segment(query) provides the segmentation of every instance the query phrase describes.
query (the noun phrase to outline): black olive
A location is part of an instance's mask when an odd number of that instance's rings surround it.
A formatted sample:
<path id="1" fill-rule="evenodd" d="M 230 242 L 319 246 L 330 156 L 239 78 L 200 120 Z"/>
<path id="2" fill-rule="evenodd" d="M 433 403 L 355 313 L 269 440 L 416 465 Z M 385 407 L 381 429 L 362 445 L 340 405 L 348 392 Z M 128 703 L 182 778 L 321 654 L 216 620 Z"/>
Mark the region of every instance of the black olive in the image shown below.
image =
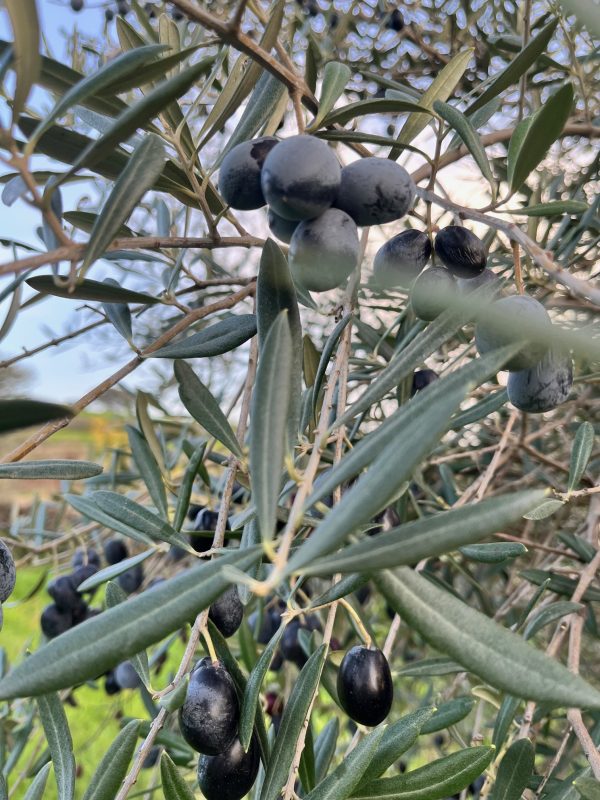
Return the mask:
<path id="1" fill-rule="evenodd" d="M 397 286 L 404 287 L 410 286 L 425 266 L 431 255 L 432 249 L 431 242 L 426 233 L 413 229 L 409 229 L 402 232 L 386 242 L 376 253 L 374 261 L 374 276 L 377 283 L 386 288 Z"/>
<path id="2" fill-rule="evenodd" d="M 260 626 L 258 629 L 259 617 L 258 611 L 253 612 L 248 619 L 248 624 L 256 639 L 259 644 L 267 644 L 271 639 L 278 629 L 280 624 L 280 615 L 273 610 L 264 609 L 261 616 Z"/>
<path id="3" fill-rule="evenodd" d="M 477 325 L 475 331 L 475 341 L 478 352 L 482 355 L 507 345 L 521 341 L 526 341 L 522 349 L 506 363 L 505 368 L 511 371 L 517 371 L 531 368 L 542 359 L 547 350 L 545 343 L 528 341 L 526 325 L 530 321 L 551 328 L 551 321 L 543 305 L 530 296 L 515 295 L 499 299 L 492 304 L 491 308 L 495 313 L 493 317 L 482 319 Z"/>
<path id="4" fill-rule="evenodd" d="M 261 186 L 261 174 L 263 165 L 268 154 L 279 143 L 275 137 L 263 137 L 250 141 L 242 142 L 231 149 L 224 158 L 220 167 L 218 183 L 219 190 L 226 203 L 232 208 L 240 210 L 258 209 L 265 205 L 265 200 Z"/>
<path id="5" fill-rule="evenodd" d="M 56 604 L 50 604 L 43 610 L 40 621 L 42 631 L 47 638 L 51 639 L 56 637 L 70 629 L 73 624 L 72 611 L 59 609 Z"/>
<path id="6" fill-rule="evenodd" d="M 125 16 L 128 13 L 129 9 L 128 3 L 124 0 L 120 0 L 117 4 L 117 8 L 118 12 L 121 16 Z"/>
<path id="7" fill-rule="evenodd" d="M 71 0 L 70 4 L 73 11 L 78 12 L 82 10 L 84 6 L 84 0 Z"/>
<path id="8" fill-rule="evenodd" d="M 112 671 L 107 672 L 105 677 L 104 688 L 107 695 L 113 695 L 118 693 L 121 691 L 121 687 L 119 685 L 115 680 L 114 671 L 110 670 Z"/>
<path id="9" fill-rule="evenodd" d="M 216 531 L 219 513 L 206 508 L 203 508 L 197 515 L 193 527 L 193 531 Z M 195 551 L 199 553 L 208 551 L 212 546 L 212 538 L 204 536 L 197 536 L 190 532 L 189 537 L 190 543 Z M 231 530 L 228 520 L 226 526 L 226 530 Z"/>
<path id="10" fill-rule="evenodd" d="M 448 306 L 447 299 L 456 289 L 455 281 L 452 275 L 447 269 L 439 267 L 430 267 L 419 275 L 413 285 L 411 292 L 411 304 L 413 311 L 418 318 L 425 321 L 431 321 L 441 314 Z"/>
<path id="11" fill-rule="evenodd" d="M 79 607 L 82 602 L 81 596 L 77 592 L 71 575 L 56 578 L 48 584 L 47 591 L 50 596 L 58 608 L 62 611 L 67 611 L 71 612 Z"/>
<path id="12" fill-rule="evenodd" d="M 371 727 L 380 724 L 389 714 L 393 700 L 393 684 L 389 664 L 383 652 L 378 649 L 370 649 L 364 646 L 354 646 L 345 656 L 340 666 L 337 682 L 338 696 L 343 709 L 355 722 Z"/>
<path id="13" fill-rule="evenodd" d="M 367 226 L 389 222 L 403 217 L 411 208 L 415 194 L 415 185 L 409 173 L 395 162 L 385 158 L 369 157 L 357 160 L 342 169 L 340 188 L 334 205 L 349 214 L 358 226 Z"/>
<path id="14" fill-rule="evenodd" d="M 294 279 L 307 289 L 316 292 L 331 290 L 341 285 L 357 266 L 360 253 L 360 247 L 357 229 L 351 217 L 341 210 L 332 208 L 327 210 L 315 219 L 303 221 L 299 224 L 292 237 L 289 250 L 289 258 L 290 268 Z"/>
<path id="15" fill-rule="evenodd" d="M 519 371 L 510 372 L 507 387 L 509 400 L 519 410 L 529 413 L 543 413 L 554 409 L 563 403 L 568 399 L 572 387 L 573 379 L 572 361 L 569 355 L 550 350 L 540 361 L 531 368 Z"/>
<path id="16" fill-rule="evenodd" d="M 287 625 L 280 642 L 280 647 L 281 653 L 284 659 L 295 664 L 300 670 L 307 661 L 308 657 L 300 644 L 299 635 L 300 630 L 306 630 L 310 631 L 317 630 L 321 627 L 318 620 L 314 615 L 305 615 L 303 620 L 295 618 Z"/>
<path id="17" fill-rule="evenodd" d="M 241 602 L 236 586 L 231 586 L 209 607 L 209 617 L 213 622 L 222 635 L 226 638 L 233 636 L 239 628 L 243 620 L 244 608 Z"/>
<path id="18" fill-rule="evenodd" d="M 260 762 L 259 746 L 254 736 L 251 741 L 248 752 L 246 754 L 237 736 L 226 750 L 219 755 L 211 756 L 203 755 L 198 761 L 198 782 L 202 793 L 206 800 L 240 800 L 249 793 L 256 780 Z"/>
<path id="19" fill-rule="evenodd" d="M 80 592 L 78 587 L 86 580 L 98 572 L 98 568 L 90 563 L 75 569 L 71 576 L 71 580 L 78 593 Z"/>
<path id="20" fill-rule="evenodd" d="M 115 538 L 107 540 L 104 546 L 104 554 L 107 564 L 113 565 L 118 563 L 129 557 L 129 552 L 126 544 L 120 539 Z"/>
<path id="21" fill-rule="evenodd" d="M 417 392 L 421 391 L 439 378 L 437 374 L 434 370 L 428 369 L 424 369 L 422 370 L 418 370 L 413 374 L 413 378 L 411 392 L 411 396 L 414 396 Z"/>
<path id="22" fill-rule="evenodd" d="M 10 550 L 2 539 L 0 541 L 0 603 L 5 602 L 11 594 L 14 589 L 16 581 L 16 570 L 14 560 Z"/>
<path id="23" fill-rule="evenodd" d="M 483 242 L 474 234 L 464 227 L 452 225 L 441 229 L 435 239 L 435 251 L 437 255 L 450 272 L 457 277 L 467 278 L 474 277 L 484 270 L 487 262 L 487 253 Z"/>
<path id="24" fill-rule="evenodd" d="M 386 23 L 386 27 L 393 30 L 398 32 L 402 30 L 405 24 L 403 16 L 399 9 L 394 9 L 389 16 Z"/>
<path id="25" fill-rule="evenodd" d="M 117 685 L 122 689 L 134 689 L 139 687 L 142 683 L 138 674 L 130 661 L 125 661 L 118 664 L 114 671 L 114 679 Z"/>
<path id="26" fill-rule="evenodd" d="M 76 550 L 72 558 L 71 563 L 72 567 L 76 569 L 77 568 L 89 564 L 95 566 L 98 570 L 100 567 L 100 557 L 96 550 L 91 548 L 84 550 L 80 548 Z"/>
<path id="27" fill-rule="evenodd" d="M 132 594 L 140 588 L 144 579 L 144 573 L 143 566 L 141 563 L 134 566 L 122 573 L 117 577 L 117 581 L 121 588 L 128 594 Z"/>
<path id="28" fill-rule="evenodd" d="M 105 18 L 107 22 L 109 22 L 113 20 L 114 16 L 114 12 L 112 9 L 108 8 L 106 9 L 105 10 Z"/>
<path id="29" fill-rule="evenodd" d="M 276 214 L 290 220 L 314 219 L 332 206 L 340 187 L 341 168 L 334 152 L 323 140 L 307 135 L 297 135 L 289 138 L 281 142 L 269 152 L 263 166 L 261 178 L 263 192 L 266 200 Z"/>
<path id="30" fill-rule="evenodd" d="M 271 232 L 281 241 L 289 244 L 293 235 L 293 234 L 300 223 L 298 220 L 288 220 L 278 215 L 271 209 L 268 210 L 268 224 Z"/>
<path id="31" fill-rule="evenodd" d="M 179 723 L 182 736 L 196 750 L 207 755 L 217 755 L 225 751 L 231 744 L 237 732 L 239 713 L 239 704 L 233 680 L 220 661 L 212 665 L 209 659 L 203 659 L 191 674 L 185 700 L 179 711 Z"/>

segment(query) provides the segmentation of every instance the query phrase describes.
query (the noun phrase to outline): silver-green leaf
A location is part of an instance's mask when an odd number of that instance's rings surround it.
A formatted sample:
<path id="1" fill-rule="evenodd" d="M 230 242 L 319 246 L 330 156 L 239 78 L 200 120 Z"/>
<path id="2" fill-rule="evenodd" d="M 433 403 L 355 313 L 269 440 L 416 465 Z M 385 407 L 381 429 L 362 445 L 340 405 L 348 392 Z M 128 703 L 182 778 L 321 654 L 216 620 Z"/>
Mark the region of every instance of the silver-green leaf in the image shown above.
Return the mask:
<path id="1" fill-rule="evenodd" d="M 57 786 L 58 800 L 73 800 L 75 789 L 75 759 L 73 753 L 73 743 L 63 705 L 57 694 L 53 693 L 38 695 L 37 702 L 41 720 L 53 765 Z M 29 660 L 24 663 L 28 664 Z"/>

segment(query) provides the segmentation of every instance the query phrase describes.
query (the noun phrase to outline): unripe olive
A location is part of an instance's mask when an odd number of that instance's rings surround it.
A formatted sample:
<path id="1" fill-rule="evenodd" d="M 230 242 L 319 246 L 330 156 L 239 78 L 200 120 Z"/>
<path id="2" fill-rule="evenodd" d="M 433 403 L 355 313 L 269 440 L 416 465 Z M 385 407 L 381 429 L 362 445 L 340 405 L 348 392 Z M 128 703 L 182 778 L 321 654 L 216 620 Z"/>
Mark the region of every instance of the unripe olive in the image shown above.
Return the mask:
<path id="1" fill-rule="evenodd" d="M 550 350 L 540 361 L 530 368 L 525 370 L 510 372 L 507 386 L 508 396 L 511 403 L 520 410 L 529 413 L 543 413 L 554 409 L 563 403 L 568 399 L 573 383 L 573 375 L 572 360 L 570 355 Z"/>
<path id="2" fill-rule="evenodd" d="M 430 257 L 432 249 L 429 237 L 423 232 L 414 229 L 410 229 L 401 232 L 385 243 L 376 253 L 374 261 L 374 276 L 377 283 L 382 287 L 389 288 L 397 286 L 402 287 L 409 287 L 425 266 Z"/>
<path id="3" fill-rule="evenodd" d="M 279 240 L 289 244 L 294 233 L 300 222 L 297 220 L 289 220 L 282 217 L 277 214 L 271 209 L 268 210 L 268 223 L 270 230 Z"/>
<path id="4" fill-rule="evenodd" d="M 264 163 L 261 178 L 263 194 L 266 200 L 276 214 L 290 220 L 301 220 L 315 218 L 332 206 L 340 187 L 341 167 L 334 152 L 324 141 L 310 135 L 298 135 L 282 141 L 270 151 Z"/>
<path id="5" fill-rule="evenodd" d="M 367 157 L 353 162 L 342 170 L 341 183 L 335 205 L 350 215 L 358 226 L 367 226 L 389 222 L 403 217 L 411 208 L 415 194 L 415 185 L 408 172 L 395 162 L 385 158 Z"/>
<path id="6" fill-rule="evenodd" d="M 526 342 L 521 350 L 506 363 L 505 369 L 516 371 L 527 369 L 539 362 L 547 351 L 547 346 L 542 342 L 528 341 L 526 324 L 530 321 L 545 326 L 550 330 L 551 321 L 544 307 L 534 298 L 524 295 L 514 295 L 499 299 L 492 304 L 493 317 L 480 319 L 475 330 L 475 341 L 478 352 L 482 355 L 507 345 L 521 341 Z M 495 315 L 502 315 L 499 320 Z"/>
<path id="7" fill-rule="evenodd" d="M 343 709 L 355 722 L 368 726 L 377 726 L 389 715 L 393 700 L 393 684 L 389 663 L 380 649 L 370 649 L 365 646 L 354 646 L 345 656 L 340 666 L 337 682 L 338 696 Z"/>
<path id="8" fill-rule="evenodd" d="M 240 800 L 249 793 L 256 780 L 260 762 L 259 746 L 254 736 L 246 754 L 237 736 L 225 751 L 218 755 L 212 756 L 203 755 L 198 761 L 198 782 L 202 793 L 206 800 Z"/>
<path id="9" fill-rule="evenodd" d="M 191 674 L 184 703 L 179 711 L 179 724 L 182 735 L 191 747 L 206 755 L 217 755 L 225 751 L 231 744 L 237 732 L 239 713 L 239 704 L 233 680 L 220 661 L 212 665 L 209 659 L 203 659 Z"/>
<path id="10" fill-rule="evenodd" d="M 413 285 L 410 298 L 413 311 L 418 318 L 425 321 L 432 321 L 448 307 L 447 299 L 456 289 L 455 281 L 452 275 L 447 269 L 439 267 L 430 267 L 419 275 Z"/>
<path id="11" fill-rule="evenodd" d="M 261 186 L 261 173 L 264 162 L 269 152 L 278 144 L 278 140 L 273 137 L 263 137 L 250 141 L 242 142 L 231 149 L 224 158 L 220 166 L 218 183 L 219 191 L 227 204 L 232 208 L 240 210 L 246 210 L 257 209 L 265 205 L 265 200 Z"/>
<path id="12" fill-rule="evenodd" d="M 487 251 L 482 241 L 477 236 L 467 229 L 461 226 L 451 225 L 440 230 L 435 239 L 435 252 L 442 262 L 455 277 L 472 278 L 482 272 L 485 268 L 487 260 Z"/>
<path id="13" fill-rule="evenodd" d="M 343 284 L 357 266 L 360 254 L 360 247 L 356 225 L 346 213 L 338 209 L 328 209 L 317 218 L 302 222 L 295 231 L 292 237 L 289 250 L 289 262 L 293 277 L 306 289 L 319 292 L 333 289 Z"/>
<path id="14" fill-rule="evenodd" d="M 241 602 L 236 586 L 231 586 L 215 601 L 212 604 L 209 609 L 209 617 L 223 636 L 229 638 L 234 635 L 239 628 L 243 620 L 244 608 Z"/>
<path id="15" fill-rule="evenodd" d="M 10 550 L 4 541 L 0 539 L 0 603 L 5 602 L 12 593 L 16 582 L 16 570 L 14 561 Z"/>

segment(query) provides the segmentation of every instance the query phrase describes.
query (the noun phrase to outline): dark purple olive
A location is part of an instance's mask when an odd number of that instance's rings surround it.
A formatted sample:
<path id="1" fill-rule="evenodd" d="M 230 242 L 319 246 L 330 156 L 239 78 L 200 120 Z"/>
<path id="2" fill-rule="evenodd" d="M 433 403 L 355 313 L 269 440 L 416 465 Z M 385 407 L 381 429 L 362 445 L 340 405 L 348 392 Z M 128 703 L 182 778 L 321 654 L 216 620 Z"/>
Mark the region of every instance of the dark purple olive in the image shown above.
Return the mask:
<path id="1" fill-rule="evenodd" d="M 278 215 L 271 209 L 268 210 L 268 223 L 270 230 L 278 240 L 289 244 L 296 229 L 301 222 L 297 220 L 288 220 Z"/>
<path id="2" fill-rule="evenodd" d="M 434 370 L 428 369 L 424 369 L 422 370 L 417 370 L 413 375 L 413 379 L 411 391 L 411 396 L 414 396 L 417 392 L 421 391 L 438 379 L 438 375 Z"/>
<path id="3" fill-rule="evenodd" d="M 114 671 L 114 680 L 121 689 L 135 689 L 142 685 L 142 682 L 138 674 L 130 661 L 125 661 L 118 664 Z"/>
<path id="4" fill-rule="evenodd" d="M 308 290 L 317 292 L 331 290 L 343 284 L 357 266 L 360 254 L 360 245 L 356 226 L 350 216 L 338 209 L 330 208 L 315 219 L 307 220 L 299 224 L 292 237 L 289 250 L 290 269 L 295 280 Z"/>
<path id="5" fill-rule="evenodd" d="M 243 620 L 244 608 L 241 602 L 236 586 L 231 586 L 209 607 L 209 617 L 213 622 L 222 635 L 226 638 L 233 636 L 239 628 Z"/>
<path id="6" fill-rule="evenodd" d="M 230 745 L 236 735 L 239 716 L 239 703 L 232 678 L 220 662 L 213 664 L 207 659 L 203 659 L 191 675 L 185 700 L 179 711 L 179 722 L 181 734 L 191 747 L 206 755 L 217 755 L 224 752 Z"/>
<path id="7" fill-rule="evenodd" d="M 72 558 L 71 565 L 75 569 L 85 565 L 90 564 L 99 569 L 101 564 L 99 554 L 92 547 L 86 550 L 78 548 Z"/>
<path id="8" fill-rule="evenodd" d="M 232 208 L 240 210 L 258 209 L 265 205 L 265 200 L 261 186 L 261 171 L 266 158 L 270 151 L 279 143 L 275 137 L 263 137 L 250 141 L 242 142 L 231 149 L 224 158 L 220 166 L 218 183 L 219 191 L 227 204 Z"/>
<path id="9" fill-rule="evenodd" d="M 300 630 L 305 630 L 312 631 L 320 629 L 320 624 L 317 618 L 313 615 L 305 615 L 302 621 L 296 617 L 287 625 L 280 642 L 280 647 L 281 653 L 284 659 L 295 664 L 300 669 L 306 664 L 308 657 L 301 644 L 299 638 Z"/>
<path id="10" fill-rule="evenodd" d="M 467 229 L 461 226 L 450 225 L 440 230 L 435 239 L 435 252 L 442 262 L 455 277 L 469 278 L 474 277 L 484 270 L 487 262 L 487 252 L 484 244 L 477 236 Z"/>
<path id="11" fill-rule="evenodd" d="M 367 226 L 385 223 L 402 218 L 411 208 L 415 194 L 415 185 L 409 173 L 395 162 L 387 158 L 367 157 L 358 160 L 343 168 L 340 188 L 334 205 L 348 214 L 358 226 Z"/>
<path id="12" fill-rule="evenodd" d="M 248 624 L 255 637 L 256 641 L 260 644 L 266 645 L 271 639 L 278 629 L 280 624 L 280 615 L 276 612 L 272 610 L 263 609 L 259 628 L 259 615 L 258 611 L 253 612 L 248 619 Z"/>
<path id="13" fill-rule="evenodd" d="M 113 538 L 106 541 L 104 545 L 104 554 L 107 564 L 112 565 L 119 563 L 129 557 L 129 552 L 126 543 L 117 538 Z"/>
<path id="14" fill-rule="evenodd" d="M 543 413 L 554 409 L 566 401 L 571 391 L 573 380 L 572 358 L 567 354 L 558 353 L 551 350 L 536 364 L 531 368 L 519 371 L 510 372 L 507 386 L 508 396 L 511 403 L 520 410 L 529 413 Z"/>
<path id="15" fill-rule="evenodd" d="M 275 213 L 288 220 L 302 220 L 316 218 L 332 206 L 340 187 L 341 167 L 334 152 L 323 140 L 307 135 L 297 135 L 284 140 L 271 150 L 264 163 L 261 178 L 264 197 Z"/>
<path id="16" fill-rule="evenodd" d="M 178 9 L 172 9 L 171 12 L 172 19 L 176 22 L 180 22 L 181 21 L 185 18 L 185 14 L 181 11 Z"/>
<path id="17" fill-rule="evenodd" d="M 107 695 L 114 695 L 120 692 L 121 688 L 117 682 L 115 678 L 114 672 L 115 671 L 111 670 L 105 674 L 104 688 Z"/>
<path id="18" fill-rule="evenodd" d="M 254 736 L 251 741 L 248 753 L 245 753 L 237 735 L 226 751 L 214 756 L 202 755 L 198 763 L 198 782 L 202 793 L 206 800 L 240 800 L 249 793 L 256 780 L 260 762 L 259 746 Z"/>
<path id="19" fill-rule="evenodd" d="M 43 610 L 40 621 L 42 631 L 47 638 L 51 639 L 56 637 L 70 629 L 73 624 L 72 615 L 70 611 L 63 611 L 55 604 L 50 604 Z"/>
<path id="20" fill-rule="evenodd" d="M 530 321 L 551 329 L 551 320 L 544 306 L 532 297 L 524 295 L 513 295 L 496 300 L 491 306 L 492 315 L 485 317 L 478 322 L 475 331 L 475 344 L 480 355 L 484 355 L 494 350 L 513 343 L 524 342 L 523 348 L 505 364 L 505 370 L 517 371 L 531 368 L 541 360 L 547 351 L 547 346 L 542 342 L 530 340 L 526 326 Z"/>
<path id="21" fill-rule="evenodd" d="M 193 532 L 189 532 L 189 540 L 191 545 L 196 552 L 200 553 L 208 551 L 212 546 L 212 538 L 207 536 L 199 536 L 192 533 L 199 531 L 216 531 L 219 513 L 206 508 L 203 508 L 197 515 L 193 527 Z M 230 530 L 229 520 L 226 524 L 226 530 Z"/>
<path id="22" fill-rule="evenodd" d="M 389 715 L 393 700 L 393 686 L 391 672 L 387 659 L 381 650 L 368 648 L 364 646 L 354 646 L 345 656 L 340 666 L 337 682 L 338 696 L 343 709 L 355 722 L 371 727 L 378 725 Z"/>
<path id="23" fill-rule="evenodd" d="M 16 581 L 16 570 L 14 560 L 10 550 L 4 541 L 0 539 L 0 603 L 5 602 L 12 593 L 14 589 Z"/>
<path id="24" fill-rule="evenodd" d="M 410 298 L 413 311 L 417 318 L 426 321 L 432 321 L 448 308 L 448 299 L 456 289 L 455 281 L 452 275 L 447 269 L 439 267 L 430 267 L 419 275 L 413 285 Z"/>
<path id="25" fill-rule="evenodd" d="M 432 249 L 431 242 L 426 233 L 413 229 L 409 229 L 402 232 L 386 242 L 376 253 L 374 261 L 374 278 L 379 285 L 385 288 L 410 286 L 425 266 L 430 258 Z"/>
<path id="26" fill-rule="evenodd" d="M 137 591 L 142 585 L 144 578 L 143 564 L 137 564 L 122 573 L 117 577 L 117 581 L 120 586 L 127 594 L 131 594 Z"/>
<path id="27" fill-rule="evenodd" d="M 397 32 L 401 31 L 405 25 L 403 16 L 399 9 L 394 9 L 390 14 L 386 22 L 386 27 Z"/>
<path id="28" fill-rule="evenodd" d="M 48 584 L 47 591 L 50 596 L 58 608 L 62 611 L 66 611 L 71 612 L 80 606 L 82 601 L 81 597 L 78 593 L 72 579 L 71 575 L 57 577 Z"/>
<path id="29" fill-rule="evenodd" d="M 98 568 L 92 564 L 89 563 L 74 570 L 71 576 L 71 580 L 78 593 L 80 593 L 78 587 L 86 580 L 98 572 Z"/>
<path id="30" fill-rule="evenodd" d="M 194 522 L 201 511 L 206 507 L 202 505 L 193 504 L 188 507 L 187 518 L 192 522 Z"/>

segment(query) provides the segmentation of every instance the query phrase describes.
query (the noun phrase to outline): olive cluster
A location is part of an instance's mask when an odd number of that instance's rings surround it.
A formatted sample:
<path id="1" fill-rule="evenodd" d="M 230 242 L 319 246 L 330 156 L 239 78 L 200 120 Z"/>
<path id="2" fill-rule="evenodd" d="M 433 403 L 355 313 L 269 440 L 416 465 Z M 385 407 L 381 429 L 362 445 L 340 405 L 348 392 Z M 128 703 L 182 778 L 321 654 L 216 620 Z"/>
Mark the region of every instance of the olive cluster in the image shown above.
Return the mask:
<path id="1" fill-rule="evenodd" d="M 317 292 L 333 289 L 343 284 L 358 265 L 360 254 L 358 227 L 382 224 L 402 218 L 411 208 L 415 194 L 415 186 L 410 176 L 403 167 L 388 159 L 373 157 L 362 159 L 342 168 L 333 150 L 321 139 L 308 135 L 297 135 L 281 141 L 273 137 L 265 137 L 237 145 L 228 152 L 222 162 L 219 175 L 219 189 L 226 202 L 233 208 L 241 210 L 257 209 L 269 204 L 268 220 L 271 231 L 280 240 L 289 244 L 289 263 L 295 281 L 306 289 Z"/>
<path id="2" fill-rule="evenodd" d="M 3 620 L 3 613 L 1 604 L 5 602 L 12 593 L 14 589 L 16 581 L 16 570 L 14 560 L 10 550 L 3 540 L 0 540 L 0 629 L 2 628 Z"/>

